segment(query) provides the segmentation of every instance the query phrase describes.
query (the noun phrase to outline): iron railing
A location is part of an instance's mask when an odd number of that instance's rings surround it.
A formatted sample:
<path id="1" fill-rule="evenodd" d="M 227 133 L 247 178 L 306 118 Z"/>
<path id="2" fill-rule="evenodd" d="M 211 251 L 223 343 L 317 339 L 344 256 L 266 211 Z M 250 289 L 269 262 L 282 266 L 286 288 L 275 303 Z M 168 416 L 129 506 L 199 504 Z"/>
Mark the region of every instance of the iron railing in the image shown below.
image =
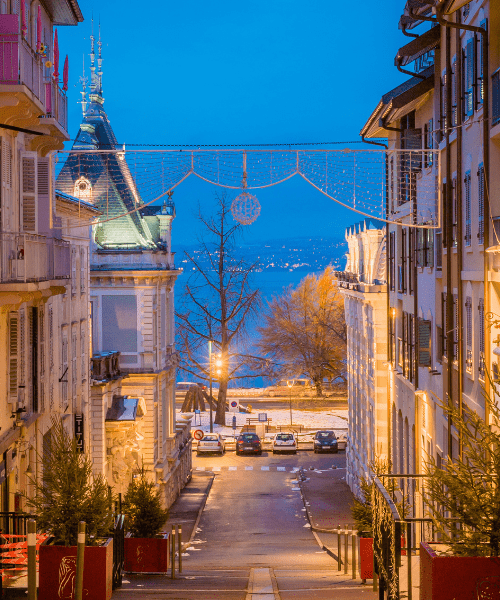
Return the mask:
<path id="1" fill-rule="evenodd" d="M 43 281 L 57 279 L 69 279 L 71 274 L 70 261 L 70 244 L 66 241 L 30 233 L 0 232 L 0 283 Z"/>
<path id="2" fill-rule="evenodd" d="M 99 381 L 111 380 L 116 379 L 121 376 L 120 365 L 119 367 L 120 352 L 103 352 L 94 354 L 91 359 L 91 375 L 92 379 Z"/>
<path id="3" fill-rule="evenodd" d="M 123 571 L 124 565 L 124 536 L 125 538 L 124 521 L 125 518 L 123 514 L 117 514 L 114 521 L 114 525 L 111 534 L 113 541 L 113 581 L 112 586 L 113 590 L 122 586 Z"/>

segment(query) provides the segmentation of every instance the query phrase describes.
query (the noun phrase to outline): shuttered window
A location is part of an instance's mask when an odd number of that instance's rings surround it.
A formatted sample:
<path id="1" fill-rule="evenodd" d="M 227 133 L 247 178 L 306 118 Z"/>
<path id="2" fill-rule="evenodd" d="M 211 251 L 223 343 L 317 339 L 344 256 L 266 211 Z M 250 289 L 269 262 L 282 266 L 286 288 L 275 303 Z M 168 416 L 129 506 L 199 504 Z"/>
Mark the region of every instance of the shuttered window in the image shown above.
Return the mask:
<path id="1" fill-rule="evenodd" d="M 470 170 L 466 172 L 464 180 L 465 188 L 465 234 L 464 236 L 465 246 L 471 246 L 471 174 Z"/>
<path id="2" fill-rule="evenodd" d="M 37 157 L 37 195 L 38 217 L 38 230 L 45 233 L 49 231 L 50 226 L 51 206 L 51 177 L 50 158 Z"/>
<path id="3" fill-rule="evenodd" d="M 18 390 L 18 316 L 17 312 L 11 312 L 9 316 L 9 394 L 11 402 L 17 402 Z"/>
<path id="4" fill-rule="evenodd" d="M 25 310 L 21 309 L 19 312 L 19 326 L 18 333 L 19 355 L 19 373 L 18 396 L 19 401 L 22 406 L 24 403 L 24 393 L 26 382 L 26 341 L 25 337 L 26 333 L 26 317 Z"/>
<path id="5" fill-rule="evenodd" d="M 64 411 L 67 408 L 68 402 L 68 383 L 69 379 L 68 356 L 68 341 L 67 334 L 63 334 L 62 343 L 62 351 L 61 355 L 62 359 L 61 380 L 61 406 Z"/>
<path id="6" fill-rule="evenodd" d="M 72 330 L 71 349 L 71 381 L 72 383 L 71 390 L 72 399 L 73 407 L 76 400 L 77 394 L 77 341 L 78 343 L 77 335 L 77 331 L 75 326 Z"/>
<path id="7" fill-rule="evenodd" d="M 477 236 L 479 244 L 484 244 L 484 165 L 480 164 L 477 172 L 478 180 L 478 229 Z"/>
<path id="8" fill-rule="evenodd" d="M 11 200 L 12 196 L 12 152 L 10 144 L 8 140 L 2 137 L 1 142 L 1 199 L 1 229 L 4 231 L 10 231 L 12 226 L 11 221 L 12 204 Z"/>
<path id="9" fill-rule="evenodd" d="M 442 325 L 441 330 L 441 350 L 442 356 L 447 357 L 447 325 L 448 327 L 447 320 L 447 295 L 444 291 L 441 296 L 441 321 Z"/>
<path id="10" fill-rule="evenodd" d="M 479 352 L 478 368 L 479 372 L 479 377 L 484 380 L 485 372 L 485 340 L 484 301 L 482 298 L 479 300 L 478 309 L 479 338 L 478 342 Z"/>
<path id="11" fill-rule="evenodd" d="M 37 180 L 36 153 L 32 152 L 21 152 L 20 184 L 21 194 L 21 216 L 22 220 L 21 227 L 22 231 L 34 233 L 37 231 Z"/>
<path id="12" fill-rule="evenodd" d="M 453 60 L 452 65 L 451 79 L 452 91 L 451 123 L 451 126 L 454 127 L 458 124 L 457 113 L 457 71 L 456 56 Z"/>
<path id="13" fill-rule="evenodd" d="M 468 373 L 472 373 L 472 298 L 467 296 L 465 304 L 465 310 L 466 332 L 466 370 Z"/>
<path id="14" fill-rule="evenodd" d="M 479 45 L 478 76 L 478 89 L 479 87 L 478 102 L 479 104 L 483 104 L 484 98 L 484 89 L 483 66 L 483 56 L 485 39 L 485 35 L 479 35 Z M 487 31 L 487 20 L 483 20 L 480 24 L 480 26 Z"/>
<path id="15" fill-rule="evenodd" d="M 82 247 L 80 249 L 80 294 L 84 294 L 86 290 L 86 276 L 87 272 L 86 253 L 86 248 Z"/>
<path id="16" fill-rule="evenodd" d="M 76 295 L 77 279 L 77 260 L 76 249 L 73 245 L 71 248 L 71 295 L 74 296 Z"/>
<path id="17" fill-rule="evenodd" d="M 86 326 L 84 320 L 80 326 L 80 345 L 81 367 L 81 379 L 83 383 L 87 380 L 88 372 L 88 357 L 86 345 Z"/>
<path id="18" fill-rule="evenodd" d="M 466 116 L 472 116 L 474 112 L 474 107 L 475 103 L 474 99 L 474 95 L 476 87 L 476 62 L 475 41 L 474 37 L 466 43 L 466 62 L 464 63 L 465 81 L 465 112 Z"/>
<path id="19" fill-rule="evenodd" d="M 458 303 L 458 297 L 455 293 L 453 296 L 453 355 L 453 359 L 455 362 L 458 358 L 458 345 L 459 341 L 458 320 L 458 312 L 459 308 Z"/>
<path id="20" fill-rule="evenodd" d="M 444 135 L 448 127 L 447 120 L 447 95 L 446 91 L 447 79 L 446 71 L 444 71 L 441 78 L 440 95 L 440 111 L 441 115 L 440 124 L 441 122 L 442 135 Z"/>
<path id="21" fill-rule="evenodd" d="M 431 321 L 429 320 L 418 319 L 418 326 L 417 330 L 418 334 L 418 365 L 431 367 Z"/>
<path id="22" fill-rule="evenodd" d="M 457 197 L 458 199 L 457 191 L 456 178 L 453 178 L 452 183 L 452 204 L 451 208 L 452 212 L 452 232 L 451 230 L 452 238 L 452 246 L 457 248 L 457 240 L 458 232 L 457 234 L 458 224 L 457 222 L 458 218 L 458 214 Z"/>
<path id="23" fill-rule="evenodd" d="M 44 313 L 43 308 L 40 308 L 38 317 L 39 339 L 39 355 L 40 375 L 39 396 L 40 412 L 44 412 L 45 408 L 45 335 L 45 330 Z"/>

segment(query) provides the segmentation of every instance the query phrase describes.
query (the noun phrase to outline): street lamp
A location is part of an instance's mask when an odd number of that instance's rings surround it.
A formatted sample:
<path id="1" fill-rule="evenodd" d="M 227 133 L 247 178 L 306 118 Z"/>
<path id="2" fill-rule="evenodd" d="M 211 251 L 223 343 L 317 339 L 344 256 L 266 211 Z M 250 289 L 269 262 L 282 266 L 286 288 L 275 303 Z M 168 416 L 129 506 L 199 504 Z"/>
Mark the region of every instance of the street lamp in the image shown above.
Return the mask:
<path id="1" fill-rule="evenodd" d="M 209 393 L 210 423 L 210 433 L 213 433 L 213 421 L 212 404 L 213 400 L 212 395 L 212 340 L 208 340 L 209 354 Z"/>
<path id="2" fill-rule="evenodd" d="M 292 427 L 293 422 L 292 415 L 292 388 L 294 381 L 295 380 L 287 380 L 287 386 L 289 387 L 290 393 L 289 401 L 290 403 L 290 424 Z"/>

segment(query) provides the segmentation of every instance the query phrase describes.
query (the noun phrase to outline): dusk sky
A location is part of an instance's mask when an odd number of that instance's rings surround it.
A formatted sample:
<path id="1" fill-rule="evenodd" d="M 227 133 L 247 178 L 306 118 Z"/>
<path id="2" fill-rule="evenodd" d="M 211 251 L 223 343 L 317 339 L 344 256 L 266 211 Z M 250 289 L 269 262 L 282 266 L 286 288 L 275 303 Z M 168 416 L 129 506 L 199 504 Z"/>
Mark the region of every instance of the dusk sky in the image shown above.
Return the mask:
<path id="1" fill-rule="evenodd" d="M 69 97 L 69 132 L 75 137 L 81 120 L 80 87 L 83 54 L 88 72 L 91 22 L 93 12 L 95 36 L 100 19 L 103 45 L 103 86 L 106 110 L 120 144 L 272 144 L 311 143 L 359 140 L 359 131 L 383 94 L 406 79 L 392 64 L 398 48 L 410 40 L 397 29 L 398 19 L 404 7 L 404 0 L 364 1 L 344 3 L 327 0 L 312 0 L 306 4 L 293 0 L 262 0 L 243 2 L 228 0 L 180 2 L 78 1 L 86 20 L 77 27 L 59 27 L 61 63 L 69 53 L 70 74 Z M 345 227 L 363 217 L 344 209 L 297 177 L 265 190 L 254 191 L 261 205 L 261 216 L 246 231 L 246 241 L 292 236 L 342 235 Z M 174 222 L 174 244 L 193 242 L 196 225 L 192 217 L 198 203 L 210 211 L 218 188 L 191 177 L 174 191 L 178 217 Z"/>

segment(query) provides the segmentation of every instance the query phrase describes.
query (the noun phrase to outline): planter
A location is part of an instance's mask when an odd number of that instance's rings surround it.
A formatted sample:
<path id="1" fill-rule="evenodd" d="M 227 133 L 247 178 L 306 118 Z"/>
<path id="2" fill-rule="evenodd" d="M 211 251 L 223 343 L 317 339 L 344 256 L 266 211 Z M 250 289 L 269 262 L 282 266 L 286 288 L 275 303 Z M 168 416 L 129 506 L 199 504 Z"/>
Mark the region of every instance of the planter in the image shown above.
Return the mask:
<path id="1" fill-rule="evenodd" d="M 373 552 L 373 538 L 367 537 L 360 537 L 359 540 L 359 561 L 360 579 L 373 579 L 373 563 L 374 559 Z"/>
<path id="2" fill-rule="evenodd" d="M 497 597 L 500 585 L 500 558 L 490 557 L 475 557 L 441 556 L 438 551 L 445 548 L 443 544 L 420 543 L 420 600 L 465 600 Z"/>
<path id="3" fill-rule="evenodd" d="M 170 537 L 167 533 L 154 538 L 142 538 L 126 537 L 124 541 L 124 571 L 136 573 L 164 573 L 168 571 L 170 555 Z"/>
<path id="4" fill-rule="evenodd" d="M 75 595 L 76 557 L 77 546 L 68 547 L 42 544 L 39 550 L 39 589 L 38 600 L 74 599 Z M 113 555 L 113 541 L 110 537 L 102 546 L 86 546 L 84 556 L 83 597 L 94 600 L 110 600 L 112 593 Z"/>

